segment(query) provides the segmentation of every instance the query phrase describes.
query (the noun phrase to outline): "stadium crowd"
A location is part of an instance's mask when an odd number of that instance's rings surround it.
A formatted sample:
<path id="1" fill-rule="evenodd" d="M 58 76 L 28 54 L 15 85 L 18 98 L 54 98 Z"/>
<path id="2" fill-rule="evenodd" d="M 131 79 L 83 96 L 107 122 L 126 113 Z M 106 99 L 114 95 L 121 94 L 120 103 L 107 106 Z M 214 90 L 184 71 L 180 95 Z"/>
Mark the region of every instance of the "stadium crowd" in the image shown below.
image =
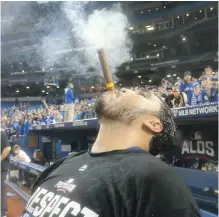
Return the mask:
<path id="1" fill-rule="evenodd" d="M 134 90 L 141 88 L 146 90 L 149 89 L 159 96 L 164 99 L 167 104 L 172 108 L 188 106 L 194 106 L 207 103 L 218 102 L 218 74 L 214 73 L 211 66 L 206 66 L 204 72 L 200 78 L 193 78 L 191 72 L 187 71 L 184 74 L 184 78 L 179 80 L 174 84 L 167 80 L 163 79 L 161 85 L 157 87 L 148 86 L 142 87 L 128 87 Z M 28 130 L 31 125 L 49 124 L 56 123 L 64 122 L 65 105 L 54 105 L 56 104 L 47 105 L 46 101 L 43 99 L 41 106 L 40 103 L 38 107 L 32 108 L 29 103 L 20 103 L 20 105 L 1 109 L 1 120 L 2 128 L 9 129 L 12 134 L 23 135 L 28 134 Z M 95 118 L 94 106 L 95 102 L 95 98 L 90 99 L 75 99 L 74 104 L 74 120 L 80 120 L 84 119 Z"/>

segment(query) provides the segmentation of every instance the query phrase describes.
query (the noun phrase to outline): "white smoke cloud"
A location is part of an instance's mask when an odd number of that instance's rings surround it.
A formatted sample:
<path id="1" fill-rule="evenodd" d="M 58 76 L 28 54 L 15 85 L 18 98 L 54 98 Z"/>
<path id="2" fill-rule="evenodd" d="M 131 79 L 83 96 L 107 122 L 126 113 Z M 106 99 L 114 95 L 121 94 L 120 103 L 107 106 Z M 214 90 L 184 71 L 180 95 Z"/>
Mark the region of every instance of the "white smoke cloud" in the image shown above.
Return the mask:
<path id="1" fill-rule="evenodd" d="M 88 64 L 93 63 L 93 67 L 99 70 L 100 66 L 97 53 L 97 49 L 102 48 L 105 50 L 110 67 L 112 72 L 117 67 L 124 61 L 130 60 L 130 51 L 132 47 L 132 42 L 128 36 L 127 30 L 129 25 L 128 20 L 125 14 L 123 13 L 119 4 L 114 5 L 111 9 L 96 10 L 91 14 L 86 17 L 85 8 L 86 2 L 63 2 L 63 10 L 66 15 L 72 26 L 72 35 L 77 38 L 77 47 L 84 47 L 84 53 L 86 57 Z"/>
<path id="2" fill-rule="evenodd" d="M 47 67 L 56 63 L 56 64 L 63 60 L 63 55 L 71 50 L 68 34 L 65 31 L 53 30 L 50 34 L 46 36 L 41 39 L 41 46 L 37 49 L 39 49 L 39 51 L 43 57 L 44 61 L 44 63 L 43 67 Z"/>
<path id="3" fill-rule="evenodd" d="M 130 59 L 130 52 L 132 48 L 132 42 L 128 35 L 127 30 L 129 26 L 128 20 L 126 16 L 123 12 L 119 4 L 114 5 L 111 9 L 94 10 L 89 16 L 86 11 L 87 2 L 83 1 L 69 1 L 60 3 L 47 1 L 40 1 L 36 2 L 22 2 L 4 3 L 4 16 L 1 22 L 2 26 L 3 34 L 14 31 L 26 32 L 26 37 L 32 40 L 34 44 L 28 54 L 28 58 L 23 54 L 27 54 L 23 47 L 17 55 L 20 58 L 24 56 L 23 60 L 28 62 L 28 64 L 37 64 L 42 60 L 40 68 L 52 67 L 55 63 L 63 63 L 65 59 L 65 65 L 77 73 L 92 73 L 87 71 L 91 67 L 95 69 L 93 73 L 98 73 L 102 75 L 97 53 L 97 49 L 104 48 L 112 72 L 123 62 Z M 35 10 L 37 3 L 40 9 Z M 11 55 L 11 61 L 16 57 Z M 61 4 L 61 11 L 58 9 Z M 72 55 L 67 55 L 70 51 Z M 34 23 L 34 25 L 30 24 L 28 23 Z"/>

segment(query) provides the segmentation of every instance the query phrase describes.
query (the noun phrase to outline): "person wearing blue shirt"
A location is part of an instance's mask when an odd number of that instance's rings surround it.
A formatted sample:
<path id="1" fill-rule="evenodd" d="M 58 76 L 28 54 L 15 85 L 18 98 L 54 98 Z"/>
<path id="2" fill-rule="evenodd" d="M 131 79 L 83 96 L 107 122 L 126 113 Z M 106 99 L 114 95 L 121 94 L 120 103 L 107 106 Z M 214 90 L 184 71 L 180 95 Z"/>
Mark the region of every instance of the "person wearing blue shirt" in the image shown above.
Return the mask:
<path id="1" fill-rule="evenodd" d="M 191 98 L 191 97 L 193 93 L 195 83 L 196 85 L 197 83 L 192 82 L 191 77 L 191 73 L 190 71 L 186 71 L 184 74 L 184 81 L 179 85 L 180 93 L 184 92 L 185 94 L 186 92 L 187 97 L 190 98 Z"/>
<path id="2" fill-rule="evenodd" d="M 18 131 L 18 135 L 23 135 L 23 131 L 24 125 L 23 121 L 21 120 L 18 125 L 17 129 Z"/>
<path id="3" fill-rule="evenodd" d="M 213 72 L 213 70 L 211 66 L 206 66 L 205 68 L 205 72 L 203 74 L 199 79 L 202 85 L 203 90 L 205 90 L 209 98 L 209 101 L 212 102 L 218 102 L 218 77 Z"/>
<path id="4" fill-rule="evenodd" d="M 46 124 L 51 124 L 55 123 L 55 120 L 53 116 L 48 116 L 46 120 Z"/>
<path id="5" fill-rule="evenodd" d="M 76 111 L 76 120 L 81 120 L 81 114 L 83 114 L 79 111 Z"/>
<path id="6" fill-rule="evenodd" d="M 218 88 L 211 87 L 213 88 L 210 89 L 210 93 L 209 100 L 211 102 L 216 102 L 214 103 L 218 102 Z"/>
<path id="7" fill-rule="evenodd" d="M 26 120 L 24 122 L 24 135 L 27 135 L 29 131 L 29 127 L 33 124 L 31 124 L 31 118 L 29 115 Z"/>
<path id="8" fill-rule="evenodd" d="M 16 133 L 17 132 L 19 123 L 20 122 L 16 120 L 12 122 L 13 129 Z"/>
<path id="9" fill-rule="evenodd" d="M 206 91 L 201 90 L 200 86 L 199 84 L 195 84 L 194 88 L 194 92 L 192 94 L 188 99 L 188 105 L 193 106 L 200 105 L 198 104 L 203 104 L 209 102 L 209 99 L 207 95 Z"/>
<path id="10" fill-rule="evenodd" d="M 73 90 L 73 84 L 71 83 L 69 83 L 67 88 L 65 90 L 65 107 L 64 122 L 72 122 L 74 119 L 74 108 L 75 98 Z"/>

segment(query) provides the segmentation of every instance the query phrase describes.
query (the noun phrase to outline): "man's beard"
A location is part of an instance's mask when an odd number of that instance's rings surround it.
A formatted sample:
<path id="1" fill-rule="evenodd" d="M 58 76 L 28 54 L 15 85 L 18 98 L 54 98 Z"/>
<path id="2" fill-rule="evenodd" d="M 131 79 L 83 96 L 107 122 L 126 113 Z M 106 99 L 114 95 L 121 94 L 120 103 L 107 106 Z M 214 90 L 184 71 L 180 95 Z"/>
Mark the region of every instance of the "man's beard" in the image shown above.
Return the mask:
<path id="1" fill-rule="evenodd" d="M 96 100 L 95 107 L 94 106 L 96 114 L 99 120 L 100 119 L 109 119 L 107 120 L 117 121 L 119 118 L 120 120 L 119 113 L 118 111 L 114 111 L 114 109 L 113 108 L 109 108 L 109 106 L 107 106 L 103 96 L 102 96 Z"/>
<path id="2" fill-rule="evenodd" d="M 136 108 L 132 108 L 122 104 L 122 103 L 117 101 L 116 99 L 111 101 L 107 103 L 104 99 L 104 96 L 103 96 L 98 99 L 97 100 L 95 104 L 95 111 L 97 115 L 98 119 L 103 120 L 108 120 L 122 123 L 128 125 L 129 125 L 136 119 L 137 119 L 140 114 L 139 112 L 141 112 Z"/>

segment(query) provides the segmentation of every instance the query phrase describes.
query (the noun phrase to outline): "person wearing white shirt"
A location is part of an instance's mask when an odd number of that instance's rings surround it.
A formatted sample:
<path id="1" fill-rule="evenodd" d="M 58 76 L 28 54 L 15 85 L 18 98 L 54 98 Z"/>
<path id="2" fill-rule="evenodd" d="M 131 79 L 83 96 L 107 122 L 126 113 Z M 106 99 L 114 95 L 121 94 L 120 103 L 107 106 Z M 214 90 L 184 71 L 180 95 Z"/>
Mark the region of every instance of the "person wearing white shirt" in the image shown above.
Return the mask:
<path id="1" fill-rule="evenodd" d="M 15 161 L 20 161 L 31 162 L 31 160 L 29 156 L 22 150 L 21 151 L 21 147 L 19 145 L 15 145 L 12 149 L 13 152 L 16 156 L 14 158 Z"/>

